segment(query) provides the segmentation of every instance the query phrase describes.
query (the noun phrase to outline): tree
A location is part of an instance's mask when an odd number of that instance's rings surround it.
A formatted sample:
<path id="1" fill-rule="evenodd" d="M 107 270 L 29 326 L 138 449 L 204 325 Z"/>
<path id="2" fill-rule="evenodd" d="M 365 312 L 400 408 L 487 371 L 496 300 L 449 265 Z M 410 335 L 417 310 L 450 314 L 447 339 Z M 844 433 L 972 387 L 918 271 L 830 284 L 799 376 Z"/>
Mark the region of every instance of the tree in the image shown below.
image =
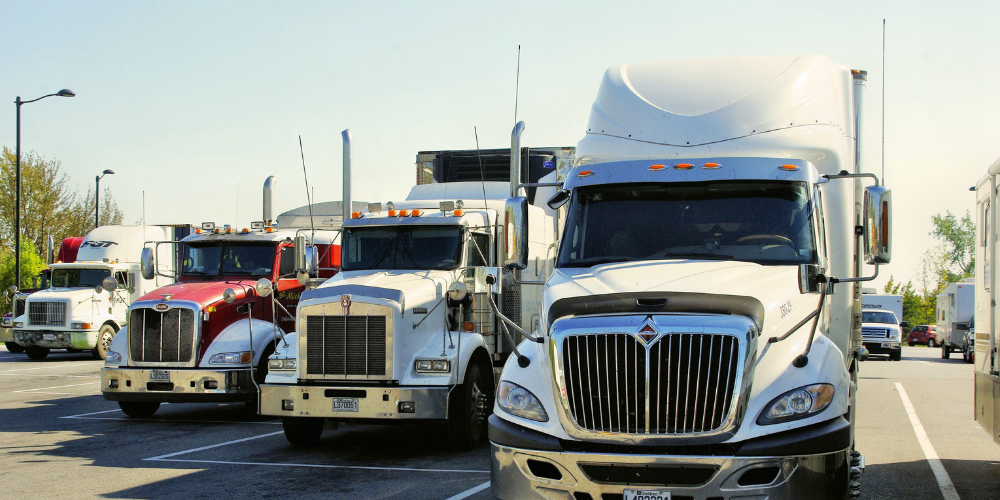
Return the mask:
<path id="1" fill-rule="evenodd" d="M 17 288 L 22 289 L 34 288 L 40 285 L 36 280 L 42 270 L 46 267 L 46 263 L 38 253 L 32 241 L 26 237 L 22 237 L 21 248 L 21 282 Z M 14 251 L 9 248 L 1 248 L 0 253 L 0 290 L 4 291 L 8 290 L 15 280 L 14 266 L 15 267 Z M 11 309 L 11 305 L 6 294 L 4 294 L 0 306 L 0 310 L 8 313 Z"/>
<path id="2" fill-rule="evenodd" d="M 939 249 L 940 253 L 939 257 L 943 265 L 942 270 L 950 273 L 948 277 L 954 276 L 969 277 L 973 275 L 975 267 L 975 225 L 969 212 L 960 220 L 950 211 L 946 211 L 946 215 L 942 216 L 940 214 L 932 216 L 932 221 L 934 228 L 929 234 L 940 241 Z"/>
<path id="3" fill-rule="evenodd" d="M 908 281 L 905 285 L 895 282 L 891 275 L 889 280 L 886 284 L 883 290 L 884 293 L 902 295 L 903 315 L 902 321 L 905 321 L 912 325 L 927 324 L 934 324 L 934 304 L 928 304 L 926 295 L 922 295 L 917 292 L 911 281 Z"/>

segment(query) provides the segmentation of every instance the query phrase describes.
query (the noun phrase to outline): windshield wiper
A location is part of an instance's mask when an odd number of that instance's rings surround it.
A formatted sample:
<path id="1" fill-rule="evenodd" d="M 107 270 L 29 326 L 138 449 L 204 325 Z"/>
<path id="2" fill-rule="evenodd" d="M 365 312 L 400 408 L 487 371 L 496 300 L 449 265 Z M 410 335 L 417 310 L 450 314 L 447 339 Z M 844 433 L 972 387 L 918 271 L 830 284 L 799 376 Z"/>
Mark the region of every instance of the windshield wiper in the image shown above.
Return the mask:
<path id="1" fill-rule="evenodd" d="M 690 258 L 712 260 L 731 260 L 735 259 L 735 256 L 731 255 L 718 254 L 706 252 L 692 252 L 690 253 L 664 253 L 662 258 Z"/>
<path id="2" fill-rule="evenodd" d="M 378 259 L 369 267 L 374 270 L 390 253 L 390 249 L 391 250 L 394 243 L 395 237 L 392 237 L 388 243 Z"/>

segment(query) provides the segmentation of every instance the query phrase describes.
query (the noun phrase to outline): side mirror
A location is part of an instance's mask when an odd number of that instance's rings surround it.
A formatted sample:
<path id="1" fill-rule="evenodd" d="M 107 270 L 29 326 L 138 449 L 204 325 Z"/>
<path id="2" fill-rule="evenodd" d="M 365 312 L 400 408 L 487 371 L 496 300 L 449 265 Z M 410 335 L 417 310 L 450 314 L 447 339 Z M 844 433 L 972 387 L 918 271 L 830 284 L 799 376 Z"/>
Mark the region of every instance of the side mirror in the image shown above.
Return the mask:
<path id="1" fill-rule="evenodd" d="M 821 274 L 819 266 L 815 264 L 799 264 L 799 283 L 800 293 L 812 293 L 819 292 L 819 285 L 817 276 Z"/>
<path id="2" fill-rule="evenodd" d="M 910 326 L 908 322 L 904 321 L 900 323 L 900 325 L 901 329 L 905 330 L 910 328 Z"/>
<path id="3" fill-rule="evenodd" d="M 307 243 L 305 235 L 296 235 L 294 249 L 296 278 L 300 284 L 305 285 L 309 279 L 318 275 L 318 253 L 316 247 Z"/>
<path id="4" fill-rule="evenodd" d="M 891 259 L 891 191 L 883 186 L 872 186 L 865 189 L 864 200 L 864 237 L 865 259 L 868 264 L 888 264 Z"/>
<path id="5" fill-rule="evenodd" d="M 968 324 L 966 323 L 957 323 L 956 325 L 956 329 L 961 330 L 968 330 L 969 328 Z"/>
<path id="6" fill-rule="evenodd" d="M 109 277 L 104 278 L 100 287 L 104 290 L 111 292 L 118 288 L 118 283 L 116 279 L 111 276 L 107 276 Z"/>
<path id="7" fill-rule="evenodd" d="M 236 293 L 234 289 L 230 288 L 226 288 L 223 293 L 223 299 L 228 305 L 234 302 L 236 297 Z"/>
<path id="8" fill-rule="evenodd" d="M 272 285 L 270 281 L 265 278 L 261 278 L 256 282 L 254 287 L 256 292 L 258 296 L 263 297 L 267 297 L 271 295 L 272 291 Z"/>
<path id="9" fill-rule="evenodd" d="M 142 249 L 140 259 L 140 268 L 143 279 L 150 280 L 155 277 L 155 262 L 153 249 L 147 247 Z"/>
<path id="10" fill-rule="evenodd" d="M 548 200 L 547 204 L 551 209 L 555 210 L 559 208 L 565 204 L 570 198 L 570 191 L 566 190 L 559 190 Z"/>
<path id="11" fill-rule="evenodd" d="M 507 198 L 505 205 L 504 224 L 506 241 L 504 247 L 504 266 L 510 270 L 527 268 L 528 244 L 528 202 L 526 197 Z"/>
<path id="12" fill-rule="evenodd" d="M 449 286 L 447 294 L 450 300 L 454 302 L 460 302 L 464 300 L 468 293 L 466 285 L 460 281 L 456 281 Z"/>

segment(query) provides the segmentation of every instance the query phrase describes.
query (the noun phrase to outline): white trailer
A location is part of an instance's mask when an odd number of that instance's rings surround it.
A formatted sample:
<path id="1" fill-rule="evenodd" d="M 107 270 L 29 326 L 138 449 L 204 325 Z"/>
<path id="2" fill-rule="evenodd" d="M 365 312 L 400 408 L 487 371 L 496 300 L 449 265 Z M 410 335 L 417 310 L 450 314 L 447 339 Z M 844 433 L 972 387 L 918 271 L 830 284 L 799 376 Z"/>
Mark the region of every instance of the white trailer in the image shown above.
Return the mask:
<path id="1" fill-rule="evenodd" d="M 951 352 L 962 352 L 964 361 L 972 363 L 972 346 L 967 342 L 966 338 L 975 315 L 975 278 L 966 278 L 963 282 L 948 284 L 937 297 L 936 306 L 936 322 L 938 332 L 942 334 L 941 359 L 949 359 Z"/>
<path id="2" fill-rule="evenodd" d="M 864 458 L 854 450 L 857 373 L 868 352 L 861 346 L 861 281 L 867 281 L 890 257 L 890 193 L 875 176 L 860 171 L 858 131 L 866 73 L 835 65 L 825 57 L 809 55 L 698 60 L 614 66 L 606 72 L 564 189 L 548 203 L 569 208 L 554 270 L 543 291 L 540 326 L 519 347 L 524 359 L 504 365 L 490 426 L 492 495 L 503 499 L 600 498 L 646 499 L 693 498 L 841 499 L 857 495 Z M 510 210 L 506 218 L 516 242 L 531 224 Z M 504 260 L 516 269 L 526 263 L 519 248 Z"/>
<path id="3" fill-rule="evenodd" d="M 1000 221 L 997 216 L 997 202 L 998 176 L 1000 172 L 1000 158 L 990 166 L 986 175 L 977 183 L 976 196 L 976 221 L 975 317 L 972 359 L 974 365 L 975 391 L 974 418 L 990 435 L 996 443 L 1000 445 L 1000 349 L 1000 336 L 997 332 L 998 323 L 997 292 L 998 282 L 996 272 L 998 260 L 997 243 L 998 236 L 997 225 Z"/>
<path id="4" fill-rule="evenodd" d="M 26 298 L 25 313 L 13 319 L 14 341 L 25 348 L 27 355 L 33 359 L 42 359 L 53 349 L 91 350 L 95 358 L 104 359 L 109 346 L 116 333 L 127 324 L 126 311 L 131 303 L 148 292 L 174 281 L 165 275 L 172 274 L 176 259 L 173 252 L 164 247 L 158 261 L 161 274 L 148 280 L 140 275 L 140 255 L 146 240 L 178 240 L 190 231 L 190 226 L 130 226 L 114 225 L 97 227 L 85 236 L 80 246 L 75 262 L 53 263 L 49 288 L 32 293 Z"/>

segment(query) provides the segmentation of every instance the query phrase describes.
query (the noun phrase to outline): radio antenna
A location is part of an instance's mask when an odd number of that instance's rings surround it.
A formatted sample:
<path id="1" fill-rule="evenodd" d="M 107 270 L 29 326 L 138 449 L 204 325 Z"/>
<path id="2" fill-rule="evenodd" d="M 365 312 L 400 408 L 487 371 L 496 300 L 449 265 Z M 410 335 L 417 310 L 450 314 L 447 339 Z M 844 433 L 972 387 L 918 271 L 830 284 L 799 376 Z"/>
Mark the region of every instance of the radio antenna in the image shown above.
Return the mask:
<path id="1" fill-rule="evenodd" d="M 518 44 L 517 63 L 516 82 L 515 95 L 515 99 L 514 122 L 516 125 L 517 121 L 518 102 L 519 84 L 519 66 L 521 46 Z"/>
<path id="2" fill-rule="evenodd" d="M 304 157 L 304 151 L 302 143 L 301 135 L 298 136 L 299 141 L 301 157 L 307 197 L 307 202 L 310 218 L 310 224 L 313 238 L 315 238 L 315 227 L 313 217 L 313 211 L 312 202 L 306 169 Z"/>
<path id="3" fill-rule="evenodd" d="M 885 105 L 885 38 L 886 26 L 885 19 L 883 19 L 882 42 L 882 121 L 882 149 L 881 167 L 882 169 L 882 183 L 885 184 Z"/>
<path id="4" fill-rule="evenodd" d="M 237 183 L 236 200 L 236 208 L 235 219 L 233 224 L 234 230 L 239 230 L 235 228 L 239 227 L 238 221 L 239 205 L 239 183 Z"/>

